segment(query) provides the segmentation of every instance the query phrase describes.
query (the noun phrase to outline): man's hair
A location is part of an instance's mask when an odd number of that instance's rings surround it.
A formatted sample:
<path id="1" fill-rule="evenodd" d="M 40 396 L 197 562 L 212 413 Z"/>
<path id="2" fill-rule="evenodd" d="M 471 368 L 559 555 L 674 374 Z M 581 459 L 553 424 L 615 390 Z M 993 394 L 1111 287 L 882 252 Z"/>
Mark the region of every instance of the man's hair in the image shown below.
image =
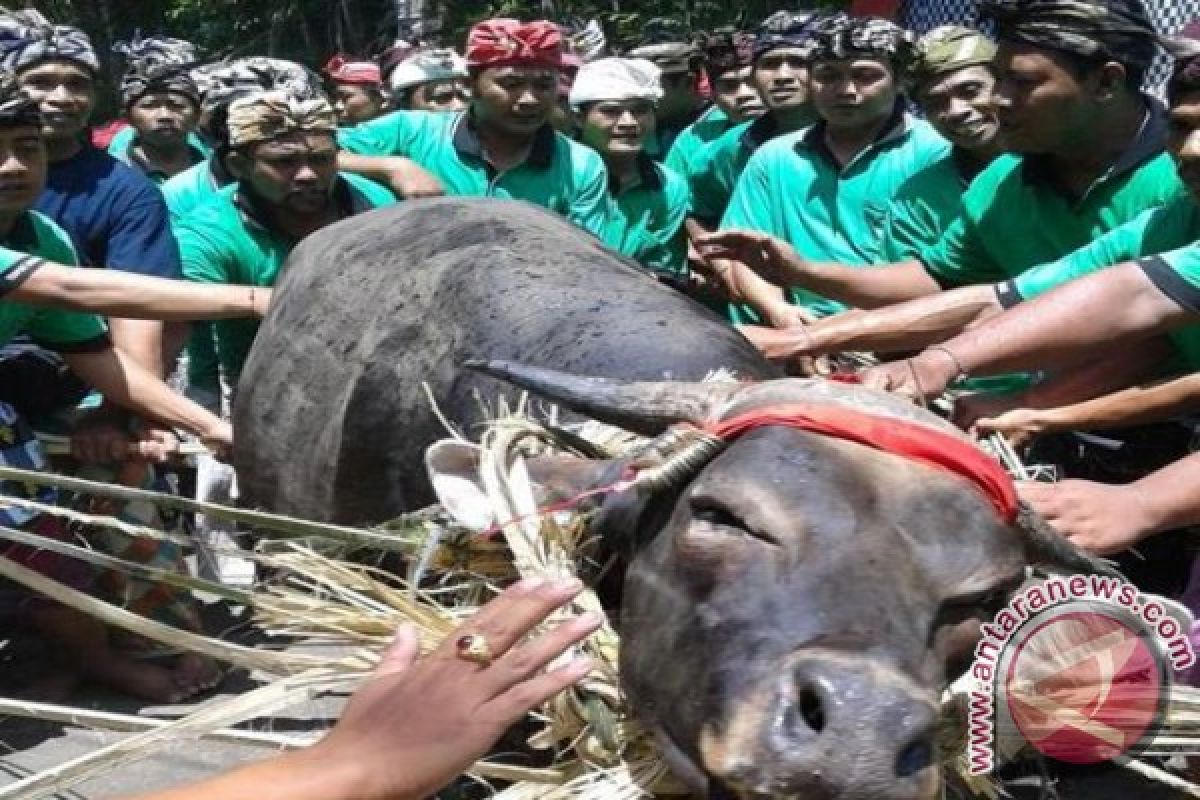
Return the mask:
<path id="1" fill-rule="evenodd" d="M 1117 61 L 1111 58 L 1101 57 L 1086 57 L 1081 55 L 1060 50 L 1052 51 L 1060 58 L 1067 69 L 1075 78 L 1082 80 L 1111 63 L 1119 63 L 1125 71 L 1125 88 L 1132 93 L 1139 93 L 1148 70 L 1144 65 Z"/>

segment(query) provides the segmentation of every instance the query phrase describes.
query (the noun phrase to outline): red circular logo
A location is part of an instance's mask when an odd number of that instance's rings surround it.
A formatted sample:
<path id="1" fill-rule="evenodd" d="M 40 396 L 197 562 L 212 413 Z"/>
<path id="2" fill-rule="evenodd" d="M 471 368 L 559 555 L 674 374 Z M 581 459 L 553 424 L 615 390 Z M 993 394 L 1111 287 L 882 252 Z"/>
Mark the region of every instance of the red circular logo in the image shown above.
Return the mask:
<path id="1" fill-rule="evenodd" d="M 1070 610 L 1063 608 L 1018 634 L 1012 642 L 1007 668 L 1002 672 L 1003 692 L 1010 717 L 1023 738 L 1045 755 L 1068 763 L 1091 764 L 1107 761 L 1131 751 L 1153 734 L 1162 716 L 1168 678 L 1163 659 L 1146 632 L 1120 618 L 1119 612 L 1098 609 Z"/>

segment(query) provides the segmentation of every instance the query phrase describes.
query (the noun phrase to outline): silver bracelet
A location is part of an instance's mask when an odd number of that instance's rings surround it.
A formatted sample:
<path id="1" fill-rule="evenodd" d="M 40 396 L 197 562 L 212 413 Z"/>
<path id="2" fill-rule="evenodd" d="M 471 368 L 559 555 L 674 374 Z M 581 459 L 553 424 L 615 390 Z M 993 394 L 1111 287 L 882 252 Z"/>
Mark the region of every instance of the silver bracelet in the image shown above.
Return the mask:
<path id="1" fill-rule="evenodd" d="M 945 354 L 952 362 L 956 370 L 956 374 L 953 379 L 954 383 L 969 378 L 969 373 L 955 353 L 945 346 L 936 345 L 926 348 L 928 351 L 937 351 Z"/>

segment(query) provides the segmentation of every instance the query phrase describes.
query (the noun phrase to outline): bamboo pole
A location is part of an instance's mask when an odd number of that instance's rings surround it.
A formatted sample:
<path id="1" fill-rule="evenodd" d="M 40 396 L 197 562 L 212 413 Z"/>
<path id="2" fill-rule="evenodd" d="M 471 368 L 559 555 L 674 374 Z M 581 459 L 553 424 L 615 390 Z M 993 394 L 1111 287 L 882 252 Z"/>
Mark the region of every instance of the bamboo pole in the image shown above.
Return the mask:
<path id="1" fill-rule="evenodd" d="M 368 546 L 382 550 L 405 552 L 411 550 L 411 544 L 396 536 L 369 530 L 296 519 L 266 512 L 243 509 L 145 490 L 120 486 L 47 472 L 21 469 L 8 466 L 0 466 L 0 479 L 43 486 L 50 486 L 90 495 L 125 501 L 146 502 L 175 510 L 201 513 L 247 525 L 293 536 L 310 536 L 334 539 L 361 546 Z"/>

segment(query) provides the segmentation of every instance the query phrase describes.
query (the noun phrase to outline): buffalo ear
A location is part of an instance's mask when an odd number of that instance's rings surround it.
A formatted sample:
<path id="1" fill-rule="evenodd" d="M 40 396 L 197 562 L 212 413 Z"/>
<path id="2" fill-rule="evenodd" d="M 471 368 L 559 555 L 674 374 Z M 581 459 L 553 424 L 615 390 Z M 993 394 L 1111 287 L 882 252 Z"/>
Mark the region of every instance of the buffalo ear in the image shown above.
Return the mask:
<path id="1" fill-rule="evenodd" d="M 426 471 L 439 502 L 449 515 L 459 524 L 471 530 L 483 531 L 495 524 L 495 516 L 479 476 L 479 468 L 482 450 L 479 446 L 457 440 L 442 440 L 428 448 L 425 455 Z"/>
<path id="2" fill-rule="evenodd" d="M 457 440 L 442 440 L 427 449 L 425 459 L 427 473 L 438 500 L 455 521 L 469 529 L 479 531 L 487 530 L 498 522 L 479 473 L 483 449 L 477 445 Z M 620 476 L 625 461 L 592 459 L 566 454 L 552 454 L 525 459 L 525 464 L 533 487 L 534 499 L 539 508 L 569 500 L 595 489 L 615 482 Z"/>

